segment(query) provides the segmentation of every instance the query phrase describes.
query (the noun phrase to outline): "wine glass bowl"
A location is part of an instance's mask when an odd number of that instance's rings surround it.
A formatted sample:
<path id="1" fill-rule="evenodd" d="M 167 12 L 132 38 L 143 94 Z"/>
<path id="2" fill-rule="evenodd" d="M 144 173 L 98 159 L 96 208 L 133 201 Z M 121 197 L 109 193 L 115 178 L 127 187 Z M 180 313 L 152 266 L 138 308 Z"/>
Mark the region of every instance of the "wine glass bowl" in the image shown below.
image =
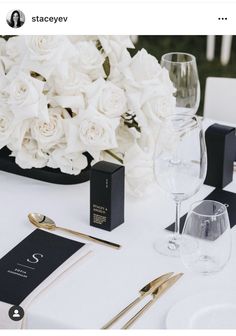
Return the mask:
<path id="1" fill-rule="evenodd" d="M 176 52 L 172 52 L 166 54 L 162 56 L 161 61 L 161 66 L 168 70 L 170 79 L 175 87 L 176 91 L 174 95 L 176 99 L 176 113 L 188 113 L 194 115 L 197 111 L 199 106 L 200 100 L 200 86 L 197 67 L 195 56 L 187 53 Z"/>
<path id="2" fill-rule="evenodd" d="M 154 170 L 156 179 L 159 185 L 170 194 L 175 201 L 182 201 L 188 199 L 197 192 L 203 183 L 206 171 L 206 154 L 203 130 L 199 120 L 196 116 L 182 115 L 177 114 L 167 117 L 163 123 L 159 136 L 157 140 L 155 155 L 155 168 Z"/>
<path id="3" fill-rule="evenodd" d="M 186 267 L 192 271 L 206 275 L 220 271 L 227 263 L 230 257 L 231 251 L 231 235 L 227 207 L 223 204 L 219 202 L 210 200 L 204 200 L 199 202 L 195 202 L 191 207 L 188 213 L 183 230 L 182 235 L 180 249 L 181 258 Z"/>

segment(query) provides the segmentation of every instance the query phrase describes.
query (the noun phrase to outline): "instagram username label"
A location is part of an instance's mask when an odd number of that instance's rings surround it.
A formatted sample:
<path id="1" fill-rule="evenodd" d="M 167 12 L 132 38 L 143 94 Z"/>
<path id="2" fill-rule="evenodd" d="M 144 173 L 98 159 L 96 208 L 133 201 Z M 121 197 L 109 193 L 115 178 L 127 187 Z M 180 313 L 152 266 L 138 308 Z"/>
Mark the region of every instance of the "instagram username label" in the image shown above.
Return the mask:
<path id="1" fill-rule="evenodd" d="M 49 23 L 47 22 L 51 23 L 55 23 L 53 24 L 60 22 L 67 22 L 68 18 L 69 17 L 56 17 L 50 16 L 52 17 L 44 16 L 46 17 L 39 16 L 35 16 L 33 17 L 32 18 L 32 22 L 38 22 Z"/>

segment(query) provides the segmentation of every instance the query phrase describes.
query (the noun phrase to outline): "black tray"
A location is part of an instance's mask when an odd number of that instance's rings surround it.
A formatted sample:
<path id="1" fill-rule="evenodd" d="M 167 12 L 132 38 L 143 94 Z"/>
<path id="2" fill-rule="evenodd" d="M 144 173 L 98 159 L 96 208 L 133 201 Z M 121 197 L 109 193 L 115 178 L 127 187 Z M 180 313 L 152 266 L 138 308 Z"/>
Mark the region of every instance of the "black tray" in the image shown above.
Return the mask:
<path id="1" fill-rule="evenodd" d="M 85 182 L 89 180 L 90 172 L 90 166 L 92 158 L 88 153 L 84 153 L 88 160 L 88 166 L 77 175 L 72 175 L 63 173 L 58 169 L 48 168 L 50 167 L 39 168 L 23 169 L 15 163 L 15 158 L 9 156 L 11 152 L 6 146 L 0 150 L 0 170 L 19 175 L 39 180 L 51 183 L 67 185 L 81 183 Z"/>

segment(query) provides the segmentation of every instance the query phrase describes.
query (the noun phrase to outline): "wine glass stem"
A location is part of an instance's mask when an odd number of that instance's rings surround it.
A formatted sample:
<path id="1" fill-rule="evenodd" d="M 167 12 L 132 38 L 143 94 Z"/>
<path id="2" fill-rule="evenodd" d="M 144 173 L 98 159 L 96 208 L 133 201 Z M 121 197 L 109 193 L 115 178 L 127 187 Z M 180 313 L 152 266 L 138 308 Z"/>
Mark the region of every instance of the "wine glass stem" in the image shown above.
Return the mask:
<path id="1" fill-rule="evenodd" d="M 174 233 L 175 231 L 175 236 L 179 234 L 180 234 L 180 211 L 181 203 L 180 201 L 176 201 L 176 213 L 175 228 Z"/>

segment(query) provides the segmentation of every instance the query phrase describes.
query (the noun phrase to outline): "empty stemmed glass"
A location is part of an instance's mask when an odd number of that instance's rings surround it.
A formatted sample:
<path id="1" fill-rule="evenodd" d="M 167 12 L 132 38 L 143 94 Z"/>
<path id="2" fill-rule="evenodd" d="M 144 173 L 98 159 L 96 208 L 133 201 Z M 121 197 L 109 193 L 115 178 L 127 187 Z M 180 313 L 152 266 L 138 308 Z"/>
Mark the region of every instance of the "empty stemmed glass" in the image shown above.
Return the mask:
<path id="1" fill-rule="evenodd" d="M 179 234 L 180 212 L 180 206 L 182 201 L 187 199 L 194 195 L 201 187 L 205 179 L 207 163 L 207 158 L 204 134 L 200 121 L 198 117 L 186 114 L 176 114 L 166 117 L 162 124 L 157 138 L 154 156 L 154 172 L 157 183 L 172 197 L 176 204 L 175 233 L 163 233 L 157 240 L 155 244 L 155 249 L 162 254 L 170 256 L 179 256 L 179 247 L 180 241 Z"/>
<path id="2" fill-rule="evenodd" d="M 182 260 L 186 267 L 195 272 L 206 275 L 220 271 L 227 263 L 230 257 L 231 251 L 231 235 L 229 219 L 226 205 L 213 200 L 203 200 L 192 204 L 188 213 L 183 230 L 181 240 L 180 253 Z"/>
<path id="3" fill-rule="evenodd" d="M 195 56 L 187 53 L 175 52 L 171 52 L 173 53 L 168 53 L 162 56 L 161 61 L 161 66 L 168 70 L 170 79 L 175 87 L 176 91 L 174 95 L 176 99 L 176 113 L 185 113 L 193 115 L 197 112 L 199 106 L 200 100 L 200 87 L 197 66 Z"/>

